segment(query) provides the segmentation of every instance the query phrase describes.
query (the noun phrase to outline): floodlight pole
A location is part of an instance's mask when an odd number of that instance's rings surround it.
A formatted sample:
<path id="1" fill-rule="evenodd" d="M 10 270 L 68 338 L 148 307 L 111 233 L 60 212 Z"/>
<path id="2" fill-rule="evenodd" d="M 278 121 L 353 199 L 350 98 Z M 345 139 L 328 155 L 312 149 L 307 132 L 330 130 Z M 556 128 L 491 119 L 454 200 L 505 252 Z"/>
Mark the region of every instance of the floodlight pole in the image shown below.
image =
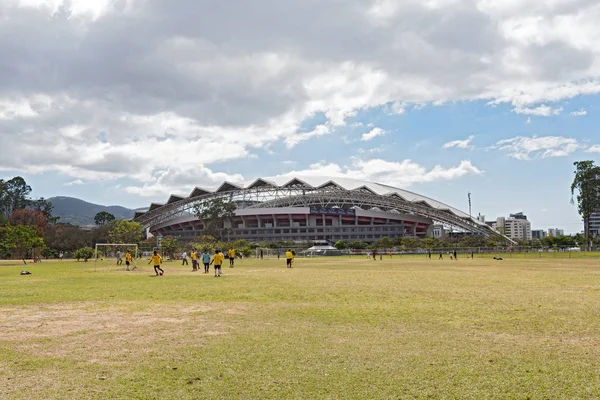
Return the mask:
<path id="1" fill-rule="evenodd" d="M 471 192 L 469 192 L 468 195 L 469 211 L 469 217 L 472 218 L 472 213 L 471 211 L 472 207 L 471 196 Z"/>

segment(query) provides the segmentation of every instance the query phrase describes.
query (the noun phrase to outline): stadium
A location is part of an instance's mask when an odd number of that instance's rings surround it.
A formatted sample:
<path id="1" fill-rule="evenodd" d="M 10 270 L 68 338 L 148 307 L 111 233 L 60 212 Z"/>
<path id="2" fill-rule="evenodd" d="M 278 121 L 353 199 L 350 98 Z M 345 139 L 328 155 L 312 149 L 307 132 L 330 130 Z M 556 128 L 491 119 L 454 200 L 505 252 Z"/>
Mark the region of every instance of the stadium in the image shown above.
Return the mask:
<path id="1" fill-rule="evenodd" d="M 165 204 L 152 203 L 147 211 L 136 213 L 134 219 L 139 222 L 154 236 L 176 235 L 183 242 L 190 242 L 203 234 L 203 224 L 194 214 L 194 206 L 202 201 L 218 198 L 236 203 L 235 216 L 225 223 L 228 241 L 243 239 L 251 241 L 323 241 L 334 242 L 339 240 L 373 242 L 383 237 L 395 238 L 400 237 L 424 238 L 432 235 L 434 225 L 442 225 L 451 231 L 488 237 L 500 235 L 487 225 L 454 208 L 436 200 L 405 190 L 382 184 L 344 178 L 306 177 L 292 177 L 260 178 L 250 182 L 225 182 L 213 190 L 196 187 L 188 196 L 171 195 Z"/>

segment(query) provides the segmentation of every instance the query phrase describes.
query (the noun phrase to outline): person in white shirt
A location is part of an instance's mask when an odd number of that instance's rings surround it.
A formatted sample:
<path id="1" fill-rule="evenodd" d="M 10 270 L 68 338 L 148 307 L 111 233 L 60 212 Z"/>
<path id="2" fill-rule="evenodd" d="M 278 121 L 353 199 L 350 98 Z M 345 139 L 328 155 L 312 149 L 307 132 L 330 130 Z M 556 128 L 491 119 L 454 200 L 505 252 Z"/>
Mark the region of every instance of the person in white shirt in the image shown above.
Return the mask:
<path id="1" fill-rule="evenodd" d="M 184 251 L 181 256 L 182 260 L 182 265 L 189 265 L 188 263 L 187 256 L 187 252 Z"/>

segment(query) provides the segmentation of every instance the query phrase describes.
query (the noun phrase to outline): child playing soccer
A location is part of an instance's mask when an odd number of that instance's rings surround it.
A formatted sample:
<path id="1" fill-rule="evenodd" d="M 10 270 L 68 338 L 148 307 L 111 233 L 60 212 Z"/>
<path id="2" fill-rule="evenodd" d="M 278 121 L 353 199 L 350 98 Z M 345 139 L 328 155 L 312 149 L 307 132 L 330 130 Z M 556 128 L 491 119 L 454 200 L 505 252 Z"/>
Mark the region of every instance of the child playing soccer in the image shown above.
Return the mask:
<path id="1" fill-rule="evenodd" d="M 161 275 L 161 277 L 164 273 L 164 271 L 161 267 L 162 262 L 162 258 L 158 253 L 155 249 L 150 261 L 148 264 L 152 263 L 154 264 L 154 268 L 156 275 L 157 276 Z"/>

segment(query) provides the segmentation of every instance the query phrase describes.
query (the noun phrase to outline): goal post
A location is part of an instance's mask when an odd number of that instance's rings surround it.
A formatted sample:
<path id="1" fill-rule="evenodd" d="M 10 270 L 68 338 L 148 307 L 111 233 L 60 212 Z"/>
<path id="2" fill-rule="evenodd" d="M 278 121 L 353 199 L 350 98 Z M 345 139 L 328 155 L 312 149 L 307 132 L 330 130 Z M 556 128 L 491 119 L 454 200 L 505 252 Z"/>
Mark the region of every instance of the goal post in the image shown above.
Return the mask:
<path id="1" fill-rule="evenodd" d="M 130 251 L 132 256 L 131 265 L 126 267 L 126 270 L 134 270 L 137 266 L 138 248 L 138 244 L 127 244 L 105 243 L 99 244 L 98 242 L 95 246 L 94 255 L 94 269 L 96 272 L 97 264 L 99 259 L 115 260 L 117 265 L 117 266 L 122 265 L 127 251 Z"/>

